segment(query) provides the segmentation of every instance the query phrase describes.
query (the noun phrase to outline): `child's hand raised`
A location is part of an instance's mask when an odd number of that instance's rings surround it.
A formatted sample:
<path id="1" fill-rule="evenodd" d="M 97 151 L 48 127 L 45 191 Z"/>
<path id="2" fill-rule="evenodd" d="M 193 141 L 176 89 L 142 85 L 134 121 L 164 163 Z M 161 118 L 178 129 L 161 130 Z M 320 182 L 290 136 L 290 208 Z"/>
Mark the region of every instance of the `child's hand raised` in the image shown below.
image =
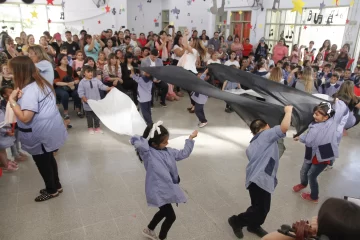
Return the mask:
<path id="1" fill-rule="evenodd" d="M 191 140 L 197 137 L 198 133 L 198 131 L 196 130 L 190 135 L 189 139 L 191 139 Z"/>

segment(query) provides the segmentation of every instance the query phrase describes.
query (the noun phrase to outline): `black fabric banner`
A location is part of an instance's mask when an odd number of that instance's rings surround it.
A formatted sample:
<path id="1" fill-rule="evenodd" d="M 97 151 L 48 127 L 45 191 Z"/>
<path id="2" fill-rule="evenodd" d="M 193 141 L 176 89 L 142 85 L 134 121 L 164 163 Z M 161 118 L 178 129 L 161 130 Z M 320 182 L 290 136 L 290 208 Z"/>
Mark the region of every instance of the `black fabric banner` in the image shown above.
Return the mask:
<path id="1" fill-rule="evenodd" d="M 174 66 L 167 66 L 165 67 L 141 67 L 140 70 L 144 71 L 161 80 L 167 83 L 175 85 L 184 89 L 202 94 L 228 102 L 239 116 L 249 125 L 253 120 L 259 118 L 263 119 L 271 126 L 279 125 L 284 114 L 283 106 L 273 104 L 255 99 L 257 98 L 238 95 L 222 91 L 219 89 L 202 80 L 192 73 L 180 67 Z"/>
<path id="2" fill-rule="evenodd" d="M 285 85 L 269 80 L 257 75 L 250 73 L 231 67 L 219 64 L 211 64 L 207 66 L 210 70 L 212 75 L 217 79 L 224 79 L 232 82 L 236 82 L 253 90 L 263 96 L 267 102 L 284 106 L 291 105 L 294 107 L 293 112 L 292 125 L 297 129 L 297 135 L 301 134 L 307 129 L 309 124 L 313 121 L 313 108 L 325 100 L 319 98 L 307 93 Z M 270 111 L 269 114 L 273 114 Z"/>

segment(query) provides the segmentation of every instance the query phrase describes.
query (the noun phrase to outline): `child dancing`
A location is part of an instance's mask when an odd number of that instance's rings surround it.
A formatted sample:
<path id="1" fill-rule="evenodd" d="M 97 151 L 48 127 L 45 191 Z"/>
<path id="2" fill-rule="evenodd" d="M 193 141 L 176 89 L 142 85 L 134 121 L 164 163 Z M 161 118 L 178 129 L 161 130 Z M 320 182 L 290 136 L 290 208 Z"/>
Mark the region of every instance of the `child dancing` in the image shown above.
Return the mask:
<path id="1" fill-rule="evenodd" d="M 78 88 L 78 92 L 79 96 L 82 100 L 84 109 L 86 113 L 89 134 L 93 135 L 94 132 L 103 134 L 103 132 L 100 128 L 100 120 L 92 110 L 87 102 L 88 99 L 95 100 L 99 100 L 101 99 L 99 90 L 109 91 L 113 88 L 105 85 L 99 80 L 93 77 L 93 68 L 85 64 L 83 69 L 85 77 L 80 82 Z"/>
<path id="2" fill-rule="evenodd" d="M 167 129 L 163 126 L 161 121 L 158 122 L 147 126 L 142 137 L 138 136 L 133 136 L 130 141 L 135 148 L 144 164 L 146 171 L 145 191 L 148 205 L 152 207 L 158 207 L 160 209 L 155 215 L 147 227 L 143 230 L 142 234 L 149 239 L 156 240 L 158 239 L 154 231 L 156 227 L 162 220 L 164 218 L 159 235 L 159 239 L 162 240 L 166 239 L 168 232 L 175 221 L 176 217 L 174 210 L 171 204 L 174 203 L 186 203 L 186 198 L 179 185 L 180 180 L 176 163 L 178 161 L 188 158 L 192 151 L 194 146 L 194 141 L 193 139 L 197 137 L 198 132 L 194 131 L 186 141 L 184 149 L 180 150 L 165 147 L 168 145 L 169 133 Z"/>
<path id="3" fill-rule="evenodd" d="M 193 92 L 191 96 L 191 99 L 194 101 L 195 105 L 195 113 L 198 118 L 199 122 L 198 127 L 201 128 L 205 127 L 208 123 L 208 122 L 206 119 L 204 111 L 204 106 L 207 101 L 208 97 L 208 96 L 194 92 Z M 203 80 L 205 80 L 206 77 L 208 72 L 208 70 L 207 68 L 203 74 L 199 74 L 199 78 Z"/>
<path id="4" fill-rule="evenodd" d="M 271 196 L 277 184 L 277 179 L 276 177 L 279 164 L 279 150 L 277 141 L 285 137 L 290 125 L 293 106 L 287 106 L 284 108 L 285 114 L 280 126 L 276 126 L 272 128 L 263 120 L 261 119 L 254 120 L 250 125 L 250 130 L 254 136 L 250 142 L 250 144 L 246 151 L 247 156 L 249 160 L 246 171 L 246 187 L 249 192 L 251 200 L 251 205 L 247 210 L 247 211 L 238 215 L 234 215 L 228 219 L 228 222 L 232 228 L 235 235 L 239 238 L 243 238 L 242 228 L 247 226 L 247 230 L 255 234 L 260 237 L 264 237 L 267 233 L 261 226 L 265 221 L 267 215 L 270 210 Z"/>
<path id="5" fill-rule="evenodd" d="M 314 203 L 318 203 L 319 195 L 319 187 L 317 179 L 321 172 L 337 158 L 339 154 L 338 150 L 339 144 L 338 133 L 343 131 L 339 127 L 339 126 L 343 117 L 348 110 L 346 104 L 341 100 L 335 99 L 334 110 L 329 102 L 323 102 L 314 108 L 314 121 L 309 125 L 309 129 L 307 133 L 293 139 L 296 141 L 301 140 L 299 141 L 305 144 L 305 153 L 304 162 L 300 174 L 301 183 L 293 187 L 293 192 L 299 192 L 307 187 L 308 183 L 310 185 L 311 193 L 302 193 L 301 197 L 306 200 L 310 201 Z"/>

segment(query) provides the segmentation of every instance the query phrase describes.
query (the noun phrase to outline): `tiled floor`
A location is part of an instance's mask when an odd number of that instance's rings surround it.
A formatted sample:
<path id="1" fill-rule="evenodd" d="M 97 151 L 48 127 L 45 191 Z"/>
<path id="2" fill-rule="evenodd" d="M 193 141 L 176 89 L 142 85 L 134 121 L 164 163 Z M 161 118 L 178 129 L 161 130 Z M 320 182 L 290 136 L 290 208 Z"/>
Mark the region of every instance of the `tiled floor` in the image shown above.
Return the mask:
<path id="1" fill-rule="evenodd" d="M 34 203 L 37 192 L 44 186 L 33 160 L 22 163 L 18 172 L 4 175 L 0 180 L 0 240 L 125 240 L 134 240 L 145 239 L 139 234 L 157 210 L 147 207 L 144 192 L 144 183 L 145 171 L 128 142 L 129 137 L 116 135 L 106 130 L 104 135 L 87 135 L 86 120 L 73 118 L 73 128 L 65 145 L 60 151 L 57 157 L 61 180 L 65 191 L 58 198 L 42 203 Z M 227 223 L 227 217 L 245 211 L 249 204 L 248 193 L 244 186 L 246 159 L 245 150 L 251 137 L 249 130 L 236 114 L 228 114 L 224 112 L 224 103 L 211 98 L 204 109 L 210 124 L 205 128 L 200 130 L 193 153 L 190 158 L 178 163 L 179 172 L 182 180 L 181 186 L 188 196 L 188 202 L 175 207 L 177 219 L 168 236 L 168 240 L 225 240 L 236 239 Z M 274 231 L 283 223 L 291 224 L 295 220 L 312 217 L 317 211 L 320 205 L 304 202 L 299 195 L 292 192 L 291 187 L 299 182 L 299 172 L 305 147 L 288 137 L 285 141 L 287 149 L 281 161 L 278 174 L 279 184 L 273 196 L 271 210 L 263 227 L 269 231 Z M 360 197 L 360 166 L 359 129 L 354 129 L 342 140 L 340 158 L 331 172 L 325 172 L 319 177 L 321 202 L 329 196 L 342 197 L 346 195 Z M 167 109 L 156 107 L 153 112 L 154 120 L 161 118 L 170 131 L 172 140 L 170 146 L 182 147 L 184 138 L 196 128 L 197 118 L 185 112 L 189 99 L 184 97 L 181 102 L 171 103 Z M 245 239 L 259 239 L 245 230 Z"/>

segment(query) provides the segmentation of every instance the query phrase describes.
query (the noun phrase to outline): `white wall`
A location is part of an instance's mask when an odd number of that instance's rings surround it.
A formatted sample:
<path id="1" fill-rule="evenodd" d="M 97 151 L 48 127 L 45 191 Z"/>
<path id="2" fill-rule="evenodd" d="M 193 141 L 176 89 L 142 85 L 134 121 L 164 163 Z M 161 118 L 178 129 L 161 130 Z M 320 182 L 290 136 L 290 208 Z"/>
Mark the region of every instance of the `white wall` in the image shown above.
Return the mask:
<path id="1" fill-rule="evenodd" d="M 161 21 L 161 17 L 159 14 L 162 10 L 162 4 L 161 0 L 154 0 L 150 3 L 147 2 L 147 0 L 139 0 L 135 1 L 133 0 L 129 0 L 127 4 L 127 28 L 139 35 L 140 32 L 145 33 L 146 37 L 149 31 L 153 31 L 158 34 L 162 29 Z M 155 27 L 154 19 L 158 19 L 159 26 Z M 142 5 L 142 12 L 139 9 L 140 2 Z M 136 16 L 136 21 L 135 19 Z"/>

